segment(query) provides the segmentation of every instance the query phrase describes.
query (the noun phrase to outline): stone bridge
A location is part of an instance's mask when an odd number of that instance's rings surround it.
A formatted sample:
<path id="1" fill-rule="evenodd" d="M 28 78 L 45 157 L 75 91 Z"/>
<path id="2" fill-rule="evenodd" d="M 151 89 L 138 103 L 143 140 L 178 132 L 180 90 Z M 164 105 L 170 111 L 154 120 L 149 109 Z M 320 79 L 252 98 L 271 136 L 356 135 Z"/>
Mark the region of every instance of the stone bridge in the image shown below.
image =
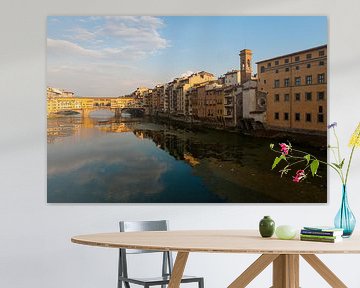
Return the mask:
<path id="1" fill-rule="evenodd" d="M 112 108 L 108 106 L 100 106 L 102 107 L 87 108 L 76 110 L 75 108 L 74 111 L 78 111 L 83 113 L 81 114 L 85 117 L 88 117 L 91 112 L 96 111 L 102 110 L 106 110 L 114 112 L 116 118 L 117 117 L 121 117 L 122 112 L 123 113 L 127 113 L 133 116 L 135 116 L 139 117 L 144 115 L 145 111 L 145 109 L 141 107 L 130 107 L 116 108 Z"/>

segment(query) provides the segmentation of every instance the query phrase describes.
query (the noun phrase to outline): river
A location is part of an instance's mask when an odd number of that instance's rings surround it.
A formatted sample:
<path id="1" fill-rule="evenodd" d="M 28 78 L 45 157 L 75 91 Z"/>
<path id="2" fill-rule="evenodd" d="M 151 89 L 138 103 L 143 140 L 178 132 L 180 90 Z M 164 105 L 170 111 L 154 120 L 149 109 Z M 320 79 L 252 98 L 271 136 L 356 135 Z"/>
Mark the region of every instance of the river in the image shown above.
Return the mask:
<path id="1" fill-rule="evenodd" d="M 49 203 L 323 203 L 327 202 L 326 171 L 322 166 L 318 172 L 322 177 L 309 177 L 302 183 L 291 182 L 291 175 L 280 177 L 279 173 L 270 169 L 275 155 L 269 148 L 269 144 L 275 140 L 240 135 L 236 133 L 207 129 L 193 131 L 167 124 L 156 123 L 146 118 L 139 119 L 125 118 L 120 119 L 100 117 L 62 116 L 48 119 L 48 158 L 47 199 Z M 326 159 L 326 150 L 318 156 Z M 318 149 L 313 149 L 315 155 L 320 153 Z"/>

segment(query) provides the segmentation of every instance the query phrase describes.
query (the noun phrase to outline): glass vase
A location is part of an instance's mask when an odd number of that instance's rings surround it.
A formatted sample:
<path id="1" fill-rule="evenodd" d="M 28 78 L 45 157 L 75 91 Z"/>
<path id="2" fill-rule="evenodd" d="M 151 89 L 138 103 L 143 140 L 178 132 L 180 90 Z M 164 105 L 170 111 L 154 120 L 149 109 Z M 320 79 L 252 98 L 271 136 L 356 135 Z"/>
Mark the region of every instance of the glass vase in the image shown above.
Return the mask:
<path id="1" fill-rule="evenodd" d="M 342 190 L 342 199 L 340 208 L 335 218 L 334 223 L 335 227 L 338 228 L 342 228 L 343 230 L 343 238 L 347 238 L 351 236 L 353 232 L 355 227 L 356 221 L 355 217 L 350 208 L 348 203 L 347 190 L 346 185 L 343 185 Z"/>

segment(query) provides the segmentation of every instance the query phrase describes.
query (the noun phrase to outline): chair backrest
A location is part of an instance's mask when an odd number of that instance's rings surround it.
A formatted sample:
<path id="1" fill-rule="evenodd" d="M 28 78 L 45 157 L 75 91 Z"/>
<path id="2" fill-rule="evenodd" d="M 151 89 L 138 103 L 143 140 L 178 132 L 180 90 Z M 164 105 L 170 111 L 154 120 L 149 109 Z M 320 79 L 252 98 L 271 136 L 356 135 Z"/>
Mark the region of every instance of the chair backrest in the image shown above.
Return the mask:
<path id="1" fill-rule="evenodd" d="M 121 221 L 119 222 L 120 228 L 120 232 L 124 232 L 157 231 L 167 231 L 169 226 L 167 220 L 158 220 L 154 221 Z M 151 253 L 160 252 L 158 251 L 142 250 L 130 249 L 126 249 L 126 254 L 134 254 L 147 253 Z"/>
<path id="2" fill-rule="evenodd" d="M 123 276 L 128 277 L 127 266 L 127 259 L 126 254 L 153 253 L 159 253 L 159 252 L 163 253 L 162 274 L 164 276 L 172 273 L 173 261 L 171 253 L 168 251 L 164 252 L 158 251 L 143 250 L 129 249 L 119 249 L 119 276 Z M 155 231 L 167 231 L 169 227 L 167 220 L 160 220 L 156 221 L 119 221 L 120 228 L 120 232 Z"/>

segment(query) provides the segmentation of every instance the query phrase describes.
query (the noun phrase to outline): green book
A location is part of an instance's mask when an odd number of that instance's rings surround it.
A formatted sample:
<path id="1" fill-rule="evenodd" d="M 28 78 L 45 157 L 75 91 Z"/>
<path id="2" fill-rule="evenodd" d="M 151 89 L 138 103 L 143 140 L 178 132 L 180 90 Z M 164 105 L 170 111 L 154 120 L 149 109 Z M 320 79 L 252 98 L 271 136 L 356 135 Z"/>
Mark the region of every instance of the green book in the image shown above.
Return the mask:
<path id="1" fill-rule="evenodd" d="M 303 241 L 308 241 L 319 242 L 330 243 L 334 243 L 341 242 L 342 241 L 342 237 L 337 237 L 334 239 L 322 238 L 306 237 L 300 236 L 300 240 Z"/>
<path id="2" fill-rule="evenodd" d="M 322 239 L 334 239 L 341 238 L 341 236 L 333 236 L 317 235 L 312 235 L 304 234 L 300 234 L 301 237 L 306 238 Z"/>
<path id="3" fill-rule="evenodd" d="M 330 226 L 306 226 L 304 227 L 303 228 L 303 229 L 315 231 L 330 232 L 335 232 L 339 231 L 343 232 L 343 228 L 337 228 Z"/>

